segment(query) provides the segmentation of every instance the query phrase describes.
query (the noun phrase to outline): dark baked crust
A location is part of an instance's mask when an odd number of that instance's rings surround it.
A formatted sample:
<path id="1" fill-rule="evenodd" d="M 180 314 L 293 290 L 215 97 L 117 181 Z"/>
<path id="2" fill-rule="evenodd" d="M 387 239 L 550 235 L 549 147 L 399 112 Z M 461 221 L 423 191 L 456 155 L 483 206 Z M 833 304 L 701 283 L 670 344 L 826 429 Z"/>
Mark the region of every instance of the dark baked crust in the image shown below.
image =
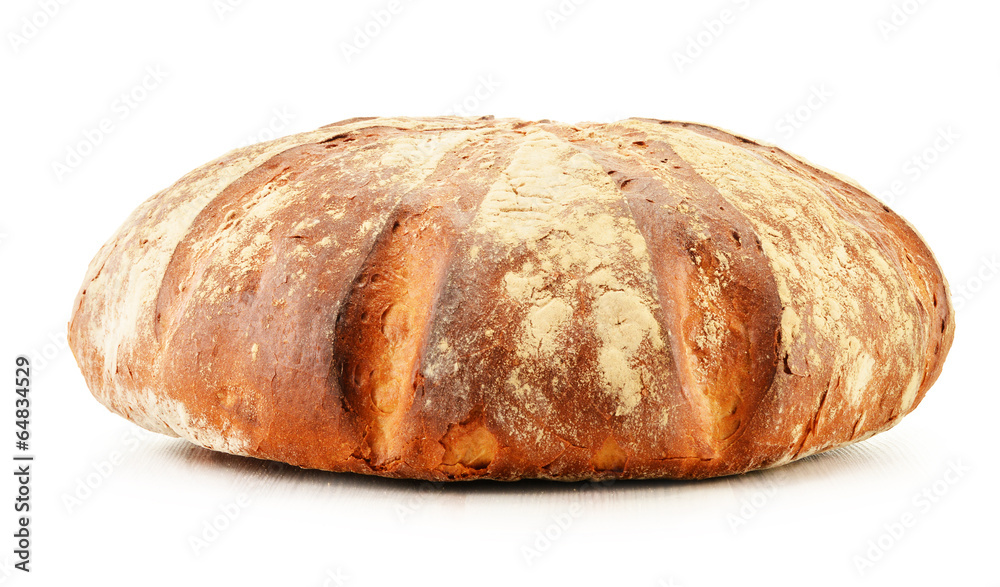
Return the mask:
<path id="1" fill-rule="evenodd" d="M 701 478 L 772 466 L 862 439 L 890 427 L 918 404 L 937 377 L 952 340 L 954 323 L 946 282 L 929 249 L 910 225 L 854 183 L 777 149 L 702 125 L 638 119 L 608 125 L 451 118 L 354 119 L 235 151 L 193 172 L 140 206 L 94 259 L 76 302 L 68 337 L 90 389 L 105 406 L 151 430 L 176 435 L 205 447 L 313 468 L 425 479 Z"/>

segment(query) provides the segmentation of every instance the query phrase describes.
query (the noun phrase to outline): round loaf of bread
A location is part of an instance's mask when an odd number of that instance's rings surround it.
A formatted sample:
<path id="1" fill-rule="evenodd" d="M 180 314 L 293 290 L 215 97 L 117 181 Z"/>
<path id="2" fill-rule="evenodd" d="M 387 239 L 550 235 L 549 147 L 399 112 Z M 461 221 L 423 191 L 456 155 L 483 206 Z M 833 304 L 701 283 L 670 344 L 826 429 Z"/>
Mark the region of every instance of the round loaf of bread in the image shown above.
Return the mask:
<path id="1" fill-rule="evenodd" d="M 938 375 L 953 338 L 954 320 L 945 279 L 929 249 L 909 224 L 849 179 L 819 168 L 781 150 L 704 125 L 643 119 L 581 124 L 447 117 L 354 119 L 234 151 L 188 174 L 140 206 L 94 258 L 75 303 L 68 339 L 91 392 L 107 408 L 150 430 L 181 437 L 206 448 L 320 469 L 433 480 L 471 479 L 703 478 L 774 466 L 863 439 L 892 426 L 917 406 Z"/>

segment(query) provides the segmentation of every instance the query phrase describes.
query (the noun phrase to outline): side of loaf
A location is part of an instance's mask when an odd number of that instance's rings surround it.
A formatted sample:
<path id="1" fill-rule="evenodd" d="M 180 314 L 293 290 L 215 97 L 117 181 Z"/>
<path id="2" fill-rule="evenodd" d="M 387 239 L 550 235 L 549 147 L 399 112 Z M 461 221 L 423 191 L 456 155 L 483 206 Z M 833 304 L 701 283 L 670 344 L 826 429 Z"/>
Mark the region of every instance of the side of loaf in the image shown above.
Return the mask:
<path id="1" fill-rule="evenodd" d="M 953 337 L 954 319 L 945 280 L 929 248 L 909 224 L 853 182 L 780 150 L 703 125 L 642 119 L 580 124 L 446 117 L 356 119 L 236 150 L 194 171 L 141 205 L 92 260 L 69 325 L 69 342 L 93 395 L 109 409 L 150 430 L 181 437 L 206 448 L 327 470 L 427 479 L 704 478 L 775 466 L 886 431 L 917 406 L 938 376 Z"/>

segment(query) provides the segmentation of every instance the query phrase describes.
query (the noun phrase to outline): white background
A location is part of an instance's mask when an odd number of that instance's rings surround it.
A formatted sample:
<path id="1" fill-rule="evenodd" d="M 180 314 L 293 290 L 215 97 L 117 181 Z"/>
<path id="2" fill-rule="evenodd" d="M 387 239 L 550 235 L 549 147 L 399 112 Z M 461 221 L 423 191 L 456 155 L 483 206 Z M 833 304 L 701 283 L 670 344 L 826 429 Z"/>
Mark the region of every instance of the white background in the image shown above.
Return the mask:
<path id="1" fill-rule="evenodd" d="M 997 2 L 925 0 L 627 2 L 618 0 L 477 2 L 406 0 L 384 26 L 389 0 L 348 2 L 186 0 L 169 2 L 6 0 L 0 10 L 3 190 L 0 216 L 1 400 L 0 459 L 14 451 L 13 362 L 18 353 L 33 356 L 32 573 L 13 570 L 14 477 L 0 475 L 0 584 L 57 585 L 92 577 L 107 585 L 250 584 L 359 586 L 446 583 L 651 585 L 1000 585 L 997 444 L 998 385 L 997 146 L 1000 62 Z M 945 268 L 958 310 L 957 337 L 941 378 L 918 409 L 897 427 L 869 441 L 767 472 L 693 483 L 645 482 L 596 487 L 550 483 L 430 485 L 303 470 L 215 453 L 141 430 L 104 409 L 91 397 L 65 343 L 65 323 L 89 260 L 135 206 L 191 169 L 243 143 L 364 115 L 430 115 L 461 112 L 576 122 L 640 116 L 710 123 L 774 143 L 848 175 L 885 199 L 920 230 Z M 190 542 L 227 510 L 237 517 L 197 552 Z"/>

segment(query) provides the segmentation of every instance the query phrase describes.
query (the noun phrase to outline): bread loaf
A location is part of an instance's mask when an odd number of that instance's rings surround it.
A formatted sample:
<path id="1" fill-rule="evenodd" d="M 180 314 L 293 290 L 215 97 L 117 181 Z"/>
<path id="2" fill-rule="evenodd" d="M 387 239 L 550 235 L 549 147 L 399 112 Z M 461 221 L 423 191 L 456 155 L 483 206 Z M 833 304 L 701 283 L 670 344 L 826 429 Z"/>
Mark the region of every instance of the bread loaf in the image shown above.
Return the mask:
<path id="1" fill-rule="evenodd" d="M 869 437 L 892 426 L 917 406 L 939 374 L 955 328 L 947 285 L 932 253 L 909 224 L 853 182 L 776 148 L 703 125 L 643 119 L 580 124 L 447 117 L 354 119 L 232 152 L 190 173 L 140 206 L 98 253 L 77 296 L 68 338 L 90 390 L 105 407 L 152 431 L 178 436 L 210 449 L 327 470 L 440 480 L 467 479 L 703 478 L 774 466 Z"/>

